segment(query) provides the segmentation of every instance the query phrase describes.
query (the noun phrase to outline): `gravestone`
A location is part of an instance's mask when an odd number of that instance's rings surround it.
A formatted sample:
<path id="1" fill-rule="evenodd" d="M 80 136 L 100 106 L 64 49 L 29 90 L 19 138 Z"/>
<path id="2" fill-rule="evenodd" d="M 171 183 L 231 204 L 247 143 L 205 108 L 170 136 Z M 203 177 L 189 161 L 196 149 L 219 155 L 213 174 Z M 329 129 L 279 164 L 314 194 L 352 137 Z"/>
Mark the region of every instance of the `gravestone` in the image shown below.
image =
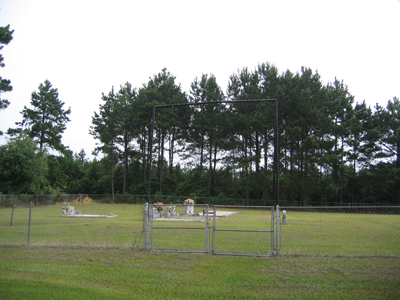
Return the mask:
<path id="1" fill-rule="evenodd" d="M 186 215 L 190 215 L 194 214 L 194 205 L 185 205 L 185 213 Z"/>
<path id="2" fill-rule="evenodd" d="M 165 218 L 171 218 L 175 216 L 176 216 L 176 209 L 174 208 L 167 208 L 165 211 L 165 215 L 164 213 Z"/>
<path id="3" fill-rule="evenodd" d="M 287 211 L 285 210 L 283 210 L 282 213 L 282 220 L 281 225 L 286 225 L 288 224 L 286 220 L 287 215 Z"/>
<path id="4" fill-rule="evenodd" d="M 68 206 L 67 213 L 66 211 L 67 215 L 75 215 L 75 208 L 72 206 Z"/>
<path id="5" fill-rule="evenodd" d="M 161 211 L 160 211 L 156 208 L 152 208 L 151 214 L 153 218 L 160 218 L 161 216 Z"/>

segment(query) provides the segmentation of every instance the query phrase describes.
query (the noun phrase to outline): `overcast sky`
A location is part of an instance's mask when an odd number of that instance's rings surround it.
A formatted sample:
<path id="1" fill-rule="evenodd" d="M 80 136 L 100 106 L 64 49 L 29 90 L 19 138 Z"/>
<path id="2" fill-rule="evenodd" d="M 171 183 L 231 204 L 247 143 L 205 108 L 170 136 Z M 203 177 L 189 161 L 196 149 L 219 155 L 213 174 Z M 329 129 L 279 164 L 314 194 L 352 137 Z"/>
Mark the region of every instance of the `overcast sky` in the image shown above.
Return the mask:
<path id="1" fill-rule="evenodd" d="M 13 91 L 0 96 L 12 102 L 7 109 L 0 111 L 0 129 L 4 132 L 22 119 L 21 111 L 25 105 L 30 107 L 30 95 L 47 79 L 58 89 L 60 98 L 72 111 L 62 142 L 74 152 L 84 149 L 89 157 L 95 146 L 95 141 L 88 133 L 94 111 L 98 111 L 102 93 L 108 93 L 114 85 L 116 90 L 127 81 L 138 88 L 164 68 L 173 74 L 184 91 L 189 91 L 191 81 L 203 74 L 214 74 L 225 92 L 230 75 L 245 67 L 254 70 L 259 63 L 267 62 L 275 65 L 281 73 L 289 70 L 296 74 L 302 66 L 308 67 L 320 74 L 324 84 L 334 81 L 335 77 L 345 83 L 357 102 L 366 101 L 371 107 L 378 103 L 384 107 L 392 97 L 400 97 L 400 0 L 342 0 L 330 1 L 318 0 L 204 1 L 99 0 L 0 0 L 0 26 L 9 25 L 14 30 L 13 39 L 1 52 L 6 66 L 0 69 L 0 76 L 12 81 Z M 4 135 L 0 140 L 0 145 L 5 142 Z"/>

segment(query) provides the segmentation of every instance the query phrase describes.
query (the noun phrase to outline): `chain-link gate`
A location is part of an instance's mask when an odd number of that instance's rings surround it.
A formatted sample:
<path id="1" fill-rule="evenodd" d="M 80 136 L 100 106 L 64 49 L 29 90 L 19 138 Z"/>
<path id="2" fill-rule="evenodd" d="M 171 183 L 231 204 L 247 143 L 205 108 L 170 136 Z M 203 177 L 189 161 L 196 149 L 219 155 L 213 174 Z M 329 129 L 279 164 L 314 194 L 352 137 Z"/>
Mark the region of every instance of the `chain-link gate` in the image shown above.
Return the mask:
<path id="1" fill-rule="evenodd" d="M 148 220 L 145 220 L 145 224 L 149 224 L 148 245 L 147 250 L 162 252 L 183 252 L 210 253 L 218 255 L 263 256 L 269 257 L 274 255 L 275 251 L 274 225 L 275 217 L 275 210 L 273 206 L 226 206 L 216 205 L 211 212 L 208 205 L 177 205 L 151 204 L 148 210 Z M 210 248 L 210 237 L 212 233 L 212 248 Z"/>
<path id="2" fill-rule="evenodd" d="M 149 222 L 149 250 L 161 252 L 181 252 L 204 253 L 209 253 L 209 227 L 209 208 L 208 204 L 203 205 L 199 204 L 187 205 L 177 204 L 173 205 L 157 204 L 151 204 L 148 212 Z"/>
<path id="3" fill-rule="evenodd" d="M 221 255 L 259 256 L 265 256 L 269 257 L 274 255 L 275 248 L 274 241 L 274 222 L 275 218 L 273 206 L 223 206 L 217 205 L 213 207 L 212 254 Z"/>

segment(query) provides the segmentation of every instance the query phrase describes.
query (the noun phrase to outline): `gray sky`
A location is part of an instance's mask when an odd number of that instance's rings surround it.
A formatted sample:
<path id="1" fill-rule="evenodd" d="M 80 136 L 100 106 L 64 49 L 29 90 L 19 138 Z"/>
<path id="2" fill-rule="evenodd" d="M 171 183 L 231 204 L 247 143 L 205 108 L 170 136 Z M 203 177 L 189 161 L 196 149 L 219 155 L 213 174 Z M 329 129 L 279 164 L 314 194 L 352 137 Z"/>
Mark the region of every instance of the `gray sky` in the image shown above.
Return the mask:
<path id="1" fill-rule="evenodd" d="M 108 93 L 114 85 L 116 90 L 127 81 L 138 88 L 166 67 L 181 85 L 183 91 L 188 91 L 191 81 L 203 74 L 214 74 L 225 92 L 230 75 L 245 67 L 254 70 L 259 63 L 268 62 L 275 65 L 281 73 L 289 69 L 293 74 L 300 71 L 302 65 L 320 73 L 324 84 L 334 81 L 335 77 L 345 83 L 357 102 L 366 101 L 371 107 L 378 103 L 383 106 L 395 96 L 400 97 L 400 2 L 396 0 L 342 0 L 330 1 L 318 0 L 204 1 L 99 0 L 0 0 L 0 26 L 10 25 L 14 32 L 13 39 L 2 51 L 6 67 L 0 69 L 1 77 L 12 80 L 13 92 L 1 94 L 12 103 L 8 108 L 0 112 L 0 130 L 5 131 L 23 119 L 21 113 L 24 105 L 30 107 L 30 96 L 46 78 L 59 90 L 59 97 L 72 111 L 62 142 L 75 152 L 79 152 L 82 148 L 90 155 L 95 147 L 95 141 L 88 133 L 94 111 L 98 111 L 102 92 Z M 4 135 L 0 140 L 0 145 L 5 142 Z"/>

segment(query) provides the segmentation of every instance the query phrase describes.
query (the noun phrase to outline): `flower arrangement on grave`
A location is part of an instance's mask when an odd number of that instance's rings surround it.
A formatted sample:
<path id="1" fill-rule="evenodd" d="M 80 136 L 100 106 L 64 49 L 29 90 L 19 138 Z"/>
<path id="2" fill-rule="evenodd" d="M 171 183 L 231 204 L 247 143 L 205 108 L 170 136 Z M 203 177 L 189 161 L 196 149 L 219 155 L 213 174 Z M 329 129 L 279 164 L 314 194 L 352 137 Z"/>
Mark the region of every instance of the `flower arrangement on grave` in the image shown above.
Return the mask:
<path id="1" fill-rule="evenodd" d="M 155 206 L 154 206 L 159 212 L 163 210 L 163 203 L 161 202 L 155 203 Z"/>
<path id="2" fill-rule="evenodd" d="M 183 202 L 187 205 L 194 205 L 195 204 L 194 200 L 189 198 L 190 199 L 187 199 Z"/>
<path id="3" fill-rule="evenodd" d="M 62 210 L 63 215 L 66 215 L 67 212 L 69 207 L 69 204 L 66 205 L 68 206 L 64 206 L 63 205 Z"/>

